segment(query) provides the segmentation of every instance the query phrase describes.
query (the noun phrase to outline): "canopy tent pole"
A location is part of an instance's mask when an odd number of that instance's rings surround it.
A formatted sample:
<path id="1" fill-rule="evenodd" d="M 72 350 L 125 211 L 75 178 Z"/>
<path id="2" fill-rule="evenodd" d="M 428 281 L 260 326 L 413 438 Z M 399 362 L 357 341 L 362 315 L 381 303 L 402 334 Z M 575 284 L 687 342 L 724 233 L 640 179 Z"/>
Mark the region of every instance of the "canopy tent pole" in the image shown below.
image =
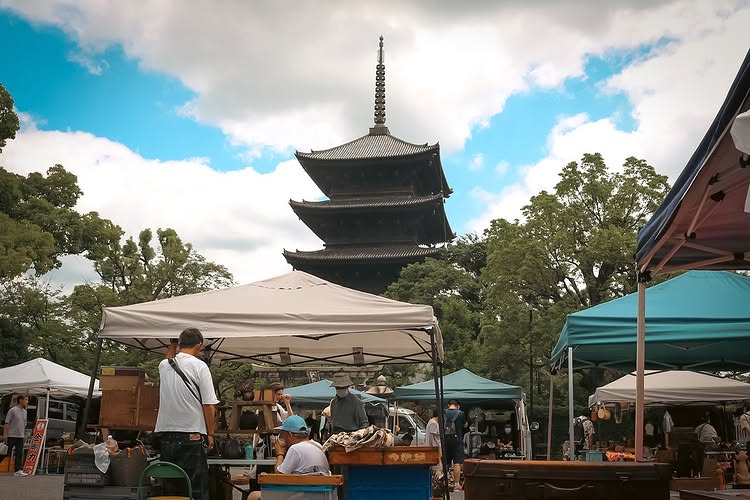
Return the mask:
<path id="1" fill-rule="evenodd" d="M 444 494 L 444 500 L 449 500 L 448 481 L 448 469 L 446 459 L 446 451 L 443 406 L 443 394 L 441 381 L 440 364 L 438 360 L 435 338 L 435 333 L 433 329 L 431 332 L 431 343 L 433 366 L 433 376 L 438 414 L 439 431 L 441 452 L 441 461 L 443 474 Z"/>
<path id="2" fill-rule="evenodd" d="M 547 443 L 546 460 L 549 461 L 551 460 L 551 450 L 552 422 L 553 416 L 552 412 L 553 404 L 553 396 L 554 386 L 553 375 L 554 374 L 550 373 L 550 381 L 549 398 L 548 413 L 547 436 Z"/>
<path id="3" fill-rule="evenodd" d="M 100 361 L 103 340 L 102 337 L 98 338 L 91 375 L 87 396 L 84 408 L 82 423 L 78 431 L 78 438 L 83 438 L 86 432 L 95 383 Z"/>
<path id="4" fill-rule="evenodd" d="M 637 286 L 638 298 L 637 331 L 636 366 L 636 411 L 635 434 L 635 449 L 636 461 L 643 461 L 644 421 L 645 363 L 645 284 L 643 276 L 639 273 Z"/>
<path id="5" fill-rule="evenodd" d="M 573 348 L 568 346 L 568 381 L 569 425 L 569 457 L 570 461 L 574 461 L 576 459 L 575 452 L 574 429 L 574 395 L 573 372 Z"/>

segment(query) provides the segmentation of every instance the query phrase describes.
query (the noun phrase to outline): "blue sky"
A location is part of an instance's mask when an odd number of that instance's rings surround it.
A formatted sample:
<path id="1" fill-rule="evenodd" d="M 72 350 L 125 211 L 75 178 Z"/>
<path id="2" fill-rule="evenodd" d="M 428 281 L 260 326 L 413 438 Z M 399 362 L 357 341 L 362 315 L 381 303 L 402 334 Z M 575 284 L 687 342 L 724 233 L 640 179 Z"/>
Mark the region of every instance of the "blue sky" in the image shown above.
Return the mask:
<path id="1" fill-rule="evenodd" d="M 748 5 L 727 0 L 723 9 L 696 11 L 675 23 L 674 11 L 684 12 L 691 0 L 677 0 L 607 12 L 594 29 L 587 22 L 588 9 L 572 20 L 554 6 L 541 13 L 522 3 L 468 8 L 463 17 L 410 5 L 392 9 L 387 20 L 359 15 L 358 6 L 335 4 L 328 13 L 229 2 L 219 7 L 199 2 L 188 12 L 158 2 L 137 13 L 116 2 L 84 4 L 62 0 L 39 4 L 0 0 L 0 43 L 5 49 L 0 68 L 0 82 L 13 94 L 18 110 L 31 116 L 37 131 L 25 130 L 0 158 L 0 164 L 17 171 L 40 170 L 59 160 L 78 175 L 84 189 L 83 209 L 99 211 L 132 232 L 146 225 L 171 225 L 212 258 L 225 261 L 242 278 L 255 278 L 265 267 L 255 262 L 271 257 L 281 271 L 280 248 L 314 248 L 319 244 L 286 204 L 288 200 L 316 196 L 299 166 L 292 163 L 294 149 L 324 148 L 361 136 L 369 125 L 357 114 L 372 101 L 375 36 L 385 25 L 389 129 L 404 140 L 441 142 L 443 166 L 454 193 L 445 206 L 455 232 L 481 231 L 493 217 L 517 218 L 521 206 L 541 189 L 552 189 L 561 166 L 587 152 L 601 151 L 612 166 L 632 154 L 646 159 L 674 179 L 715 113 L 748 44 L 740 27 L 750 18 Z M 178 203 L 186 190 L 204 195 L 203 212 L 222 214 L 219 222 L 163 208 Z M 341 17 L 358 20 L 332 31 L 316 30 L 315 16 L 323 23 Z M 546 26 L 546 39 L 529 30 L 513 35 L 515 28 L 531 19 Z M 126 176 L 145 194 L 134 203 Z M 746 41 L 719 56 L 711 47 L 731 47 L 733 39 Z M 186 177 L 180 190 L 168 184 L 175 175 Z M 235 231 L 243 237 L 229 237 L 216 231 Z M 118 177 L 123 194 L 110 185 Z M 667 136 L 653 134 L 652 130 L 671 131 Z M 105 180 L 98 167 L 110 169 Z M 217 242 L 236 241 L 230 248 Z"/>

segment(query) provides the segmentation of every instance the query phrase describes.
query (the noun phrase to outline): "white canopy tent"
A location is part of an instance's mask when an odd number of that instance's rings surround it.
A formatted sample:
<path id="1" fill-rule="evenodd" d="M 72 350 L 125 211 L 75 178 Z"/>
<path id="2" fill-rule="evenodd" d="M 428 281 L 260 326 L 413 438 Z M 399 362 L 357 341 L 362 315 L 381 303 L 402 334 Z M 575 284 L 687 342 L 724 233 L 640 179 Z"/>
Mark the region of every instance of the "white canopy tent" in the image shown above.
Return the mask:
<path id="1" fill-rule="evenodd" d="M 54 397 L 61 397 L 78 396 L 83 398 L 87 397 L 90 380 L 89 376 L 78 372 L 42 358 L 38 358 L 13 366 L 0 369 L 0 394 L 17 393 L 40 395 L 44 394 Z M 94 396 L 100 396 L 98 381 L 95 381 L 94 390 Z"/>
<path id="2" fill-rule="evenodd" d="M 750 384 L 727 378 L 723 378 L 713 375 L 690 371 L 664 371 L 646 370 L 645 375 L 645 381 L 644 404 L 652 406 L 661 404 L 686 405 L 706 403 L 729 402 L 750 400 Z M 636 371 L 596 389 L 594 394 L 589 397 L 589 407 L 601 404 L 616 402 L 636 402 Z"/>
<path id="3" fill-rule="evenodd" d="M 251 284 L 122 307 L 105 308 L 100 337 L 152 351 L 164 351 L 171 338 L 177 337 L 184 328 L 193 327 L 200 329 L 207 341 L 205 347 L 215 359 L 256 361 L 280 366 L 296 365 L 316 361 L 347 365 L 422 362 L 433 362 L 433 347 L 438 362 L 442 360 L 443 350 L 442 337 L 431 307 L 400 302 L 336 285 L 301 271 L 294 272 Z"/>

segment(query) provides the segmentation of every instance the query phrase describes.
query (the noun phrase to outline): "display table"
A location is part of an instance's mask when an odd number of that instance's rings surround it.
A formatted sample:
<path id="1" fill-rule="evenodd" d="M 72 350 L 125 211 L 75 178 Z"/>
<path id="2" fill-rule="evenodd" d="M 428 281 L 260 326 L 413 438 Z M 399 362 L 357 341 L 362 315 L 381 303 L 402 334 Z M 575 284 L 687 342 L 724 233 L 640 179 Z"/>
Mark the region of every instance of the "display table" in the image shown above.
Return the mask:
<path id="1" fill-rule="evenodd" d="M 432 466 L 439 464 L 439 449 L 431 447 L 379 447 L 375 448 L 364 448 L 348 453 L 342 448 L 334 448 L 328 451 L 329 465 L 340 468 L 344 478 L 343 491 L 345 500 L 367 500 L 371 499 L 406 500 L 429 500 L 432 495 Z"/>
<path id="2" fill-rule="evenodd" d="M 486 461 L 467 459 L 464 463 L 464 485 L 465 497 L 472 500 L 495 499 L 519 500 L 530 498 L 566 498 L 624 500 L 666 500 L 670 498 L 669 486 L 672 470 L 669 464 L 623 462 L 619 463 L 570 461 Z"/>

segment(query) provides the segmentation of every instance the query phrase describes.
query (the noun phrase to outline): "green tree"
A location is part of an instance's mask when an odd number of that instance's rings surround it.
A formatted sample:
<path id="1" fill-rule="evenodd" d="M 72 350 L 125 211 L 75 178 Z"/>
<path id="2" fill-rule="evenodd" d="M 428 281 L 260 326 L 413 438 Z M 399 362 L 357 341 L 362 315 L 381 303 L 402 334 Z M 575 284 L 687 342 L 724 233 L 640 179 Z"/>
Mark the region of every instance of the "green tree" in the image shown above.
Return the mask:
<path id="1" fill-rule="evenodd" d="M 6 140 L 15 138 L 16 133 L 19 129 L 20 125 L 18 116 L 14 110 L 14 101 L 11 95 L 0 82 L 0 153 L 2 152 L 2 148 L 6 146 Z"/>

